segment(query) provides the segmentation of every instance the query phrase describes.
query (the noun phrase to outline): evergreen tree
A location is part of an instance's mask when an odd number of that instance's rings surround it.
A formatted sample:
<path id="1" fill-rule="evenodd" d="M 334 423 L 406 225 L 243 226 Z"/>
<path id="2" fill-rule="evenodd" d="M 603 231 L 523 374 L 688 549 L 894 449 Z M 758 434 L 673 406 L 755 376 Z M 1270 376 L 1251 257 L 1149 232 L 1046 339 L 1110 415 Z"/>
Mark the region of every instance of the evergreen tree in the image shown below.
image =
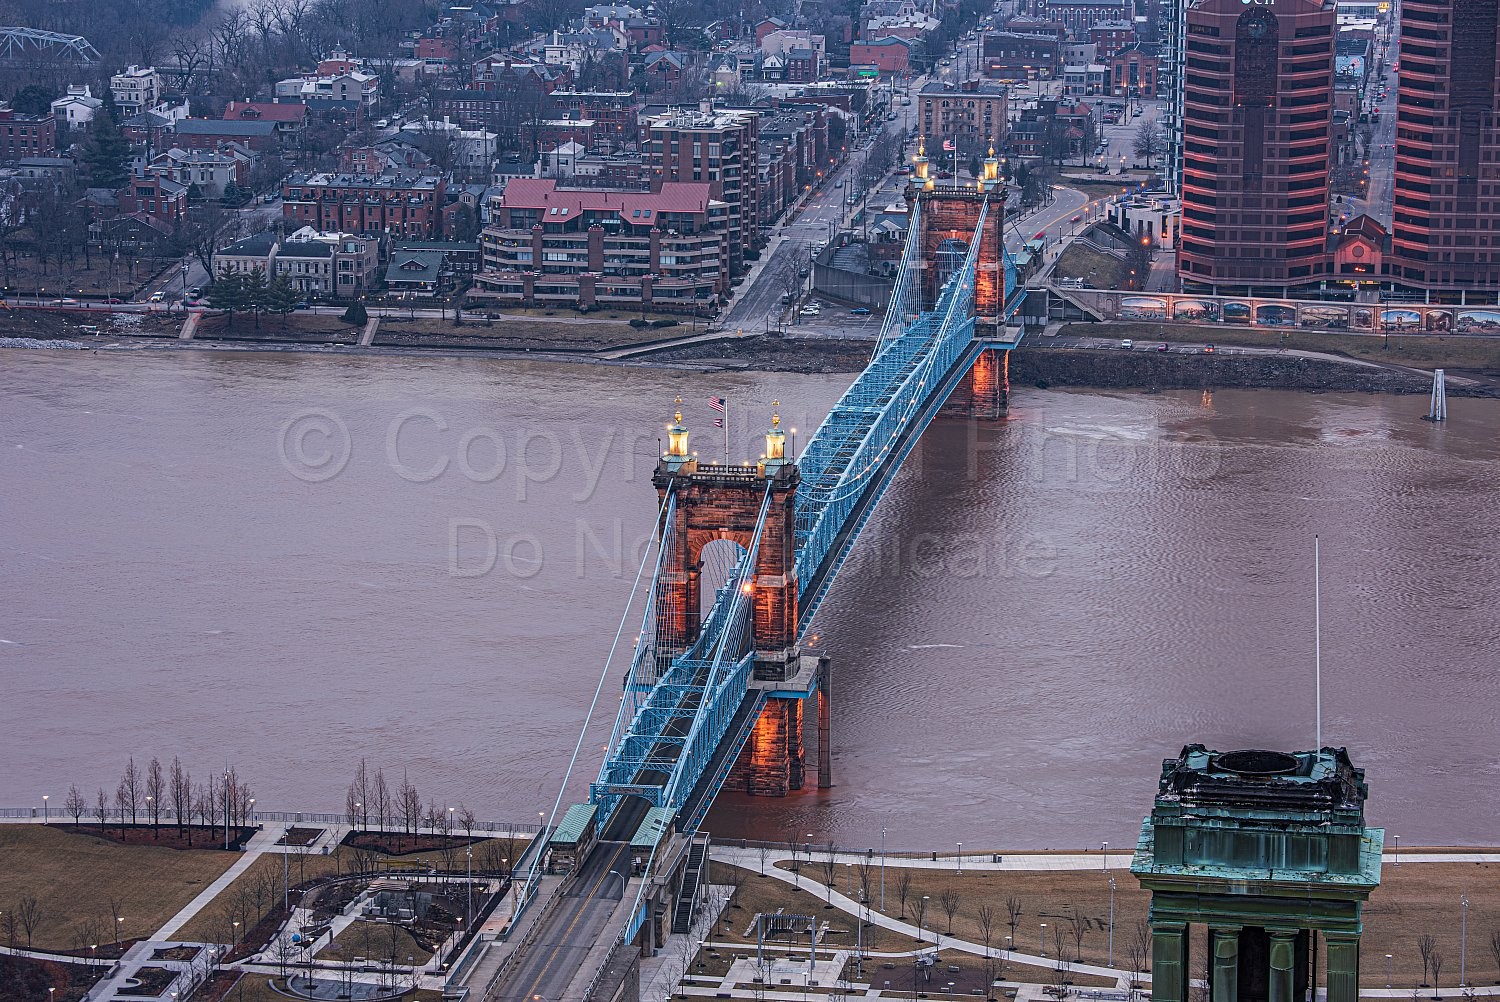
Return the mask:
<path id="1" fill-rule="evenodd" d="M 353 302 L 346 310 L 342 316 L 343 321 L 354 326 L 363 327 L 368 324 L 368 314 L 364 305 L 359 302 Z"/>
<path id="2" fill-rule="evenodd" d="M 196 181 L 189 184 L 186 195 L 189 202 L 201 202 L 204 197 L 200 186 Z"/>
<path id="3" fill-rule="evenodd" d="M 255 318 L 255 327 L 259 328 L 260 312 L 267 307 L 268 285 L 264 267 L 257 265 L 250 272 L 243 275 L 241 282 L 242 308 L 253 311 Z"/>
<path id="4" fill-rule="evenodd" d="M 265 308 L 268 312 L 279 313 L 282 318 L 282 328 L 287 329 L 287 315 L 293 310 L 300 299 L 300 295 L 287 275 L 279 274 L 267 283 L 263 299 Z"/>
<path id="5" fill-rule="evenodd" d="M 121 111 L 118 106 L 111 88 L 105 87 L 101 95 L 102 109 L 109 120 L 117 124 L 122 120 Z"/>
<path id="6" fill-rule="evenodd" d="M 225 183 L 221 199 L 225 206 L 234 206 L 240 203 L 241 196 L 239 187 L 233 180 Z"/>
<path id="7" fill-rule="evenodd" d="M 128 165 L 131 154 L 130 145 L 114 122 L 104 115 L 96 115 L 90 123 L 88 134 L 82 145 L 78 158 L 87 187 L 117 189 L 125 185 L 129 177 Z"/>
<path id="8" fill-rule="evenodd" d="M 226 264 L 208 291 L 208 302 L 211 308 L 226 311 L 228 322 L 232 327 L 234 311 L 246 308 L 245 275 L 230 268 Z"/>
<path id="9" fill-rule="evenodd" d="M 17 92 L 11 103 L 13 110 L 19 113 L 35 115 L 51 114 L 51 103 L 57 95 L 52 89 L 39 84 L 28 84 Z"/>

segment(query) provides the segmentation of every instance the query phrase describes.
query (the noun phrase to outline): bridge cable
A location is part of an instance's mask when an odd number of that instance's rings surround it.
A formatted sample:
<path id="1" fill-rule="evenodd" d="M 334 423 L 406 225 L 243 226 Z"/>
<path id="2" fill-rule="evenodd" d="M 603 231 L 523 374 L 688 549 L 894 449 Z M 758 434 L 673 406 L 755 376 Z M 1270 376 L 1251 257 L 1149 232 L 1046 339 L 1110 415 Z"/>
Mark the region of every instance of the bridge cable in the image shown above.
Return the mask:
<path id="1" fill-rule="evenodd" d="M 642 559 L 616 633 L 613 639 L 580 732 L 546 826 L 538 835 L 539 839 L 552 827 L 578 757 L 604 685 L 610 674 L 610 666 L 634 604 L 634 599 L 651 555 L 652 547 L 648 545 L 644 550 Z M 520 913 L 530 896 L 545 851 L 543 847 L 535 854 L 523 893 L 517 896 L 516 916 Z M 658 528 L 667 503 L 672 496 L 670 489 L 663 497 L 659 505 L 656 521 Z"/>

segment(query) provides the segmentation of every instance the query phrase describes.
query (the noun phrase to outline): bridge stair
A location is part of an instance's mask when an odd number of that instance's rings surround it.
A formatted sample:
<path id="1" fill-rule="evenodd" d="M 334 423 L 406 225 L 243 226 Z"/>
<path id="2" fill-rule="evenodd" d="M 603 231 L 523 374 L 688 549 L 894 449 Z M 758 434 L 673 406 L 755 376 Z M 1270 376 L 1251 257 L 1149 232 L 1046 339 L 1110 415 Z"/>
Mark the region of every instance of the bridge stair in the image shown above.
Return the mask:
<path id="1" fill-rule="evenodd" d="M 676 901 L 672 929 L 673 934 L 684 934 L 691 930 L 692 916 L 702 889 L 711 837 L 705 833 L 694 833 L 681 885 Z"/>

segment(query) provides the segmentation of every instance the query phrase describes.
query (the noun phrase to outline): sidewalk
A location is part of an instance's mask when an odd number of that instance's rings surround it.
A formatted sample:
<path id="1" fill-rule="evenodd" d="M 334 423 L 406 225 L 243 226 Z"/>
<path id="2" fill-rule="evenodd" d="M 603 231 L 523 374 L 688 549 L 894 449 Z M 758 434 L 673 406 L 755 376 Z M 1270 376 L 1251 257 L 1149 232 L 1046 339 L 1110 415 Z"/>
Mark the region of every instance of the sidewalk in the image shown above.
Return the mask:
<path id="1" fill-rule="evenodd" d="M 261 829 L 249 840 L 241 856 L 222 874 L 202 891 L 152 935 L 152 941 L 168 940 L 232 882 L 243 873 L 264 853 L 275 848 L 274 843 L 280 836 L 279 830 Z"/>

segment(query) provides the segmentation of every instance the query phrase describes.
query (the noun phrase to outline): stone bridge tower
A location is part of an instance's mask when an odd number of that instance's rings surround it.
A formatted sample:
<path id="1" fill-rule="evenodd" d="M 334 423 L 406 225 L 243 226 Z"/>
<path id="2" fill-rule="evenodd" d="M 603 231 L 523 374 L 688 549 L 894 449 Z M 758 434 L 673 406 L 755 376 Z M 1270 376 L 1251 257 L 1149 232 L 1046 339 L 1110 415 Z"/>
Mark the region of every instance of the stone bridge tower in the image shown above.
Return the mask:
<path id="1" fill-rule="evenodd" d="M 1004 305 L 1014 291 L 1007 289 L 1003 255 L 1005 190 L 998 177 L 998 163 L 991 148 L 982 176 L 973 187 L 940 186 L 926 174 L 926 163 L 918 162 L 919 174 L 907 191 L 908 203 L 920 203 L 920 288 L 924 305 L 935 302 L 944 281 L 960 263 L 978 224 L 981 209 L 989 203 L 975 268 L 975 337 L 981 339 L 998 337 L 1004 324 Z M 1008 350 L 985 349 L 941 412 L 945 415 L 994 420 L 1005 416 L 1008 406 Z"/>
<path id="2" fill-rule="evenodd" d="M 754 463 L 737 466 L 700 462 L 688 448 L 688 436 L 679 411 L 668 431 L 669 448 L 652 477 L 660 499 L 671 489 L 677 496 L 673 527 L 677 544 L 669 554 L 657 595 L 658 649 L 663 657 L 681 654 L 696 640 L 701 629 L 703 551 L 714 540 L 730 540 L 749 550 L 767 488 L 772 495 L 761 535 L 753 580 L 755 683 L 776 693 L 790 693 L 804 670 L 797 642 L 799 588 L 795 560 L 795 500 L 801 476 L 794 461 L 786 455 L 786 434 L 777 415 L 766 435 L 766 453 Z M 805 753 L 802 740 L 803 702 L 817 694 L 820 732 L 820 782 L 826 783 L 828 716 L 826 686 L 816 687 L 826 676 L 826 659 L 811 659 L 819 663 L 818 678 L 806 679 L 798 695 L 770 695 L 727 786 L 760 795 L 781 796 L 804 785 Z"/>

